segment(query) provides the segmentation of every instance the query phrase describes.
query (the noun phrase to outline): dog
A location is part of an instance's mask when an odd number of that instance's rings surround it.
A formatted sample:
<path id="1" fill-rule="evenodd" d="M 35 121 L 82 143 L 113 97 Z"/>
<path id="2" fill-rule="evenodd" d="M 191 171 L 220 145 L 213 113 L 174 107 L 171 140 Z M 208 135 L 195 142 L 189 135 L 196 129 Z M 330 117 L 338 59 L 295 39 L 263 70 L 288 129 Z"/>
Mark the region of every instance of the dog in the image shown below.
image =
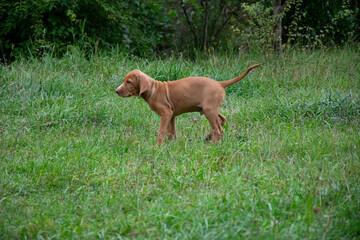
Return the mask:
<path id="1" fill-rule="evenodd" d="M 212 79 L 204 77 L 189 77 L 173 81 L 163 82 L 155 80 L 139 70 L 134 70 L 126 74 L 121 85 L 116 89 L 116 93 L 121 97 L 126 97 L 137 96 L 143 98 L 148 104 L 151 109 L 160 116 L 160 126 L 157 138 L 157 145 L 162 145 L 165 140 L 167 135 L 169 140 L 176 139 L 175 119 L 178 115 L 189 112 L 198 112 L 205 115 L 211 126 L 211 132 L 204 138 L 213 142 L 217 142 L 222 136 L 224 132 L 222 128 L 226 122 L 226 118 L 218 112 L 225 98 L 225 88 L 238 82 L 242 79 L 253 69 L 261 64 L 257 64 L 250 67 L 238 77 L 225 81 L 216 81 Z"/>

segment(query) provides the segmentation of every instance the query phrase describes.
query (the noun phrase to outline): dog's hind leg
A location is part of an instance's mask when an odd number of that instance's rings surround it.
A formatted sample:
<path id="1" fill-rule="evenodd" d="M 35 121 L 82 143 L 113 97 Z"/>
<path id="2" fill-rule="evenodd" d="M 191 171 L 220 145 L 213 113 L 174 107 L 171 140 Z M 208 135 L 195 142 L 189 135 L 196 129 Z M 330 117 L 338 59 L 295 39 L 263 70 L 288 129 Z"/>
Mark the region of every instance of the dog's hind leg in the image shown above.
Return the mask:
<path id="1" fill-rule="evenodd" d="M 211 142 L 217 142 L 222 136 L 224 132 L 222 128 L 223 116 L 221 115 L 222 117 L 219 116 L 218 109 L 214 110 L 213 108 L 208 108 L 210 109 L 204 109 L 204 114 L 209 121 L 210 124 L 212 129 L 210 133 L 206 136 L 206 139 L 209 139 L 211 136 Z"/>
<path id="2" fill-rule="evenodd" d="M 221 125 L 220 126 L 221 132 L 223 133 L 222 125 L 223 127 L 226 121 L 226 118 L 222 115 L 219 113 L 218 115 L 217 124 Z M 203 138 L 206 140 L 211 140 L 212 138 L 213 130 L 211 130 L 209 134 L 208 134 Z"/>
<path id="3" fill-rule="evenodd" d="M 218 116 L 218 121 L 219 121 L 221 126 L 224 126 L 226 121 L 225 115 L 224 117 L 223 115 L 219 113 Z"/>

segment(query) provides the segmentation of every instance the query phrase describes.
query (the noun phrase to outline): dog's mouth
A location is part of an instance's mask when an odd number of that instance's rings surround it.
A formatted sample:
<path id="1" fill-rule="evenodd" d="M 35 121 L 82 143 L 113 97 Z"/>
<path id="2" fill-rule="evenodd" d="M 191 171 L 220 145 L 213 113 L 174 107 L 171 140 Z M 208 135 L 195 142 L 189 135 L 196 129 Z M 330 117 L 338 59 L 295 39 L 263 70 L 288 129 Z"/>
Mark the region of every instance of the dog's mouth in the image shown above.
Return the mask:
<path id="1" fill-rule="evenodd" d="M 125 94 L 121 92 L 117 92 L 117 95 L 120 97 L 129 97 L 132 95 L 128 94 Z"/>
<path id="2" fill-rule="evenodd" d="M 115 90 L 117 91 L 116 92 L 119 97 L 126 97 L 126 96 L 123 91 L 119 90 L 121 89 L 119 88 Z"/>

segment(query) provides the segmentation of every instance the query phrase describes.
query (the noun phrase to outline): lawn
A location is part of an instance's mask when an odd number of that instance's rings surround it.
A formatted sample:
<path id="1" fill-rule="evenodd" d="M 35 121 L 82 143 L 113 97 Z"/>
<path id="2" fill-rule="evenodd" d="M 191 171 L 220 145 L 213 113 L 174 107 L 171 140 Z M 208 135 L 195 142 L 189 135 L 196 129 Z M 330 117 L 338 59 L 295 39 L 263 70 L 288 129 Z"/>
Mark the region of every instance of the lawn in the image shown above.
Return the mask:
<path id="1" fill-rule="evenodd" d="M 125 55 L 116 51 L 85 56 L 77 47 L 72 48 L 60 59 L 49 54 L 39 59 L 21 58 L 9 65 L 0 67 L 0 239 L 145 239 L 360 239 L 360 49 L 356 46 L 338 49 L 306 50 L 287 50 L 281 60 L 275 61 L 271 55 L 247 52 L 191 58 L 176 57 L 145 59 Z M 155 145 L 160 119 L 141 98 L 119 98 L 114 91 L 128 71 L 138 68 L 157 80 L 168 81 L 190 76 L 205 76 L 221 81 L 233 78 L 255 63 L 263 64 L 240 82 L 227 88 L 227 96 L 220 111 L 227 119 L 222 140 L 216 144 L 202 140 L 210 129 L 208 121 L 197 113 L 182 114 L 177 120 L 178 139 L 159 147 Z"/>

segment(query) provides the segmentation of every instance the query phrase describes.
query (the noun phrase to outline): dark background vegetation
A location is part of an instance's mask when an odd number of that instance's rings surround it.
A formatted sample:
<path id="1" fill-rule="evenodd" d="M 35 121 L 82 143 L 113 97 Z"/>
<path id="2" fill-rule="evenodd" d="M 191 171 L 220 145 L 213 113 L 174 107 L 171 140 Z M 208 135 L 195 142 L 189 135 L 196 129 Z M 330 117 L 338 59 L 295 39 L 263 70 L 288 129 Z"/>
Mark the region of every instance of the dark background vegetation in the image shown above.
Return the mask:
<path id="1" fill-rule="evenodd" d="M 290 45 L 305 47 L 341 46 L 350 42 L 358 42 L 360 37 L 360 5 L 358 0 L 260 0 L 256 1 L 218 0 L 207 1 L 201 0 L 125 0 L 121 1 L 111 0 L 14 0 L 10 1 L 0 0 L 0 53 L 2 62 L 10 62 L 20 55 L 41 55 L 45 52 L 51 51 L 55 54 L 60 54 L 66 51 L 68 45 L 77 45 L 89 52 L 116 47 L 123 52 L 141 56 L 149 56 L 174 53 L 192 54 L 199 51 L 230 51 L 252 47 L 257 47 L 263 50 L 272 50 L 276 41 L 276 25 L 282 20 L 280 45 L 282 49 Z M 282 6 L 275 12 L 276 5 Z"/>

